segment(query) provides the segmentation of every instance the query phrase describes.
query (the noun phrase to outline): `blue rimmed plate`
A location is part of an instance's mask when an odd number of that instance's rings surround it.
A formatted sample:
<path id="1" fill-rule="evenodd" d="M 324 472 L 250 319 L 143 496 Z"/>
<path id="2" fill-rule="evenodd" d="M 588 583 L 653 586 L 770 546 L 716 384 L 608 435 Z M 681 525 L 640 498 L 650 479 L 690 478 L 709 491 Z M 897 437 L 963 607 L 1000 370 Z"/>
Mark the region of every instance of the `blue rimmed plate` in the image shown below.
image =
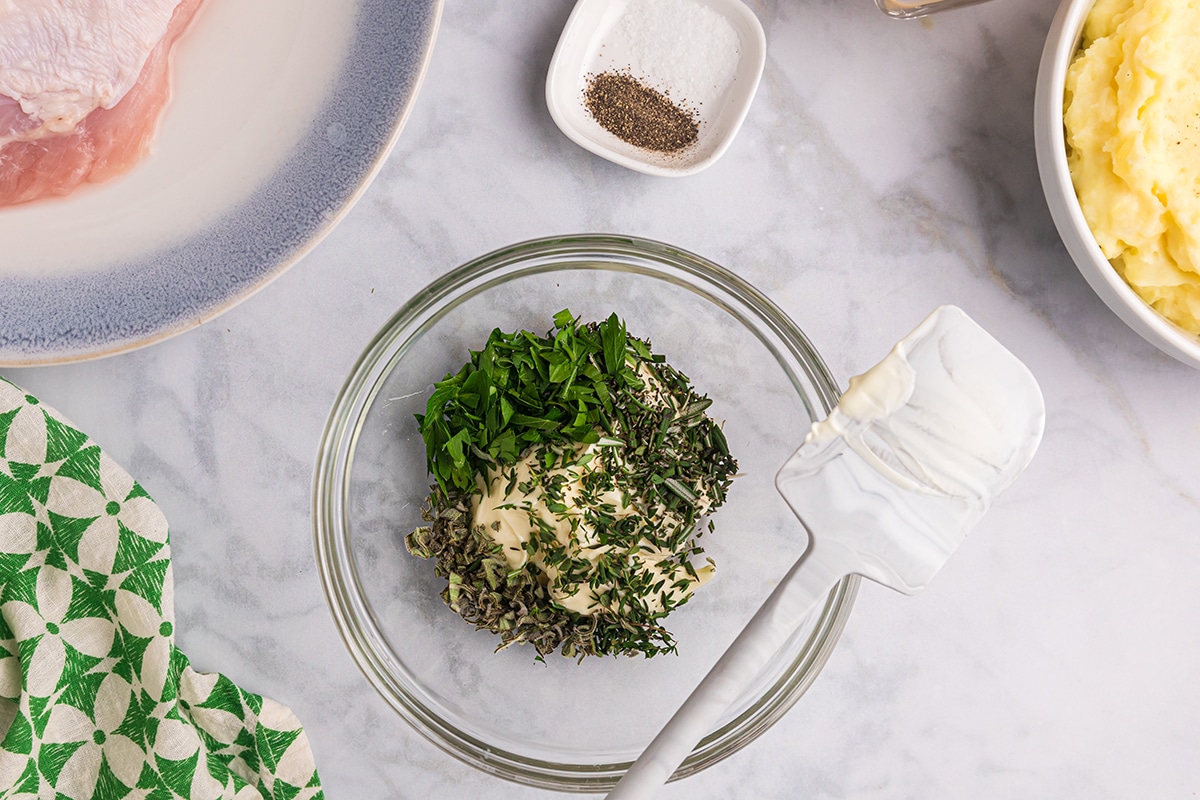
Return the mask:
<path id="1" fill-rule="evenodd" d="M 174 93 L 151 156 L 118 179 L 82 189 L 69 197 L 0 209 L 0 367 L 82 361 L 147 345 L 200 325 L 266 285 L 312 248 L 349 209 L 383 163 L 407 118 L 428 62 L 441 11 L 441 0 L 208 0 L 176 51 Z"/>

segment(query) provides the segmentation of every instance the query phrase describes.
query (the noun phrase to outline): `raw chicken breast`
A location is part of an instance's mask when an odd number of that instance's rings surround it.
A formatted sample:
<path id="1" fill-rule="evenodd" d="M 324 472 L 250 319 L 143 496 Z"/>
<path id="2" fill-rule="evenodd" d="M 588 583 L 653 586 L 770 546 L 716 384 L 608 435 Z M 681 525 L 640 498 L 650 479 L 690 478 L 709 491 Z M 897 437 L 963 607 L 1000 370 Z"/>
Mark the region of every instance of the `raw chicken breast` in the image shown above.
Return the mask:
<path id="1" fill-rule="evenodd" d="M 162 111 L 170 97 L 170 57 L 173 45 L 188 25 L 203 0 L 0 0 L 0 206 L 67 194 L 82 183 L 103 181 L 128 169 L 149 152 Z"/>

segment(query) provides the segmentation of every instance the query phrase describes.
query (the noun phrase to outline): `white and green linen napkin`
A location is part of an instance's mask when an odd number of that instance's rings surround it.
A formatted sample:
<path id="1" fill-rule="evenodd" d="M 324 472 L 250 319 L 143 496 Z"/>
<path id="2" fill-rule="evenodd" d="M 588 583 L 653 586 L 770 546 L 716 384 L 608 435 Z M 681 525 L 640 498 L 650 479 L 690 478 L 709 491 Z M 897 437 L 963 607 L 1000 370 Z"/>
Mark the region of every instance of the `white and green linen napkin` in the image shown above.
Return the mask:
<path id="1" fill-rule="evenodd" d="M 307 739 L 293 713 L 276 702 L 242 690 L 221 674 L 195 672 L 174 642 L 173 580 L 166 518 L 142 487 L 85 435 L 32 396 L 0 378 L 0 798 L 70 798 L 74 800 L 208 800 L 217 798 L 307 800 L 323 797 Z"/>

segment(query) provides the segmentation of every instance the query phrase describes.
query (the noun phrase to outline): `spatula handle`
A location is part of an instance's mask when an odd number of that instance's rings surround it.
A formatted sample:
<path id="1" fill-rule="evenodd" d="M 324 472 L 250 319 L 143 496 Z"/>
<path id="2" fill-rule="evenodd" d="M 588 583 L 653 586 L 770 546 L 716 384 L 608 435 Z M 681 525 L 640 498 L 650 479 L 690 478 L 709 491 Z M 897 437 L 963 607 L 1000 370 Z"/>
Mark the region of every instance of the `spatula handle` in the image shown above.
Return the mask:
<path id="1" fill-rule="evenodd" d="M 754 681 L 811 610 L 848 571 L 837 549 L 811 547 L 793 566 L 741 633 L 657 736 L 608 795 L 609 800 L 647 800 L 667 781 L 700 740 Z"/>

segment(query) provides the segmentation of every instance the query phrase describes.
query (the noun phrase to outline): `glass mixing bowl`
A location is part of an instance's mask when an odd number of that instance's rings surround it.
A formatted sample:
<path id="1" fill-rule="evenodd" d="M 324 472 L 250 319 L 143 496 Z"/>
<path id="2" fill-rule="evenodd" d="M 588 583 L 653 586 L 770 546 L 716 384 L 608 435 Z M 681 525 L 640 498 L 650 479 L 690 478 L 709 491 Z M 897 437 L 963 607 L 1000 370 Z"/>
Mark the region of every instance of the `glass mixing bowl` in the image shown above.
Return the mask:
<path id="1" fill-rule="evenodd" d="M 404 719 L 445 751 L 489 773 L 526 784 L 559 790 L 599 792 L 611 787 L 705 674 L 806 547 L 806 531 L 774 488 L 774 475 L 812 425 L 837 403 L 836 383 L 804 334 L 767 298 L 732 273 L 704 259 L 665 244 L 625 236 L 570 236 L 522 243 L 491 253 L 440 278 L 407 302 L 366 348 L 336 402 L 321 443 L 313 487 L 317 563 L 331 611 L 350 652 L 373 685 Z M 554 654 L 539 664 L 531 647 L 515 646 L 494 654 L 498 638 L 463 621 L 438 597 L 446 582 L 434 576 L 433 563 L 408 554 L 403 537 L 421 523 L 420 507 L 429 487 L 423 444 L 412 415 L 423 411 L 434 382 L 460 367 L 494 329 L 548 331 L 554 313 L 567 307 L 586 322 L 615 313 L 714 400 L 708 414 L 724 421 L 725 437 L 740 466 L 726 505 L 714 515 L 715 529 L 700 540 L 717 565 L 716 577 L 666 620 L 678 643 L 678 656 L 569 659 Z M 783 715 L 810 685 L 830 654 L 850 613 L 859 580 L 847 577 L 804 623 L 759 678 L 686 760 L 675 777 L 690 775 L 742 748 Z"/>

